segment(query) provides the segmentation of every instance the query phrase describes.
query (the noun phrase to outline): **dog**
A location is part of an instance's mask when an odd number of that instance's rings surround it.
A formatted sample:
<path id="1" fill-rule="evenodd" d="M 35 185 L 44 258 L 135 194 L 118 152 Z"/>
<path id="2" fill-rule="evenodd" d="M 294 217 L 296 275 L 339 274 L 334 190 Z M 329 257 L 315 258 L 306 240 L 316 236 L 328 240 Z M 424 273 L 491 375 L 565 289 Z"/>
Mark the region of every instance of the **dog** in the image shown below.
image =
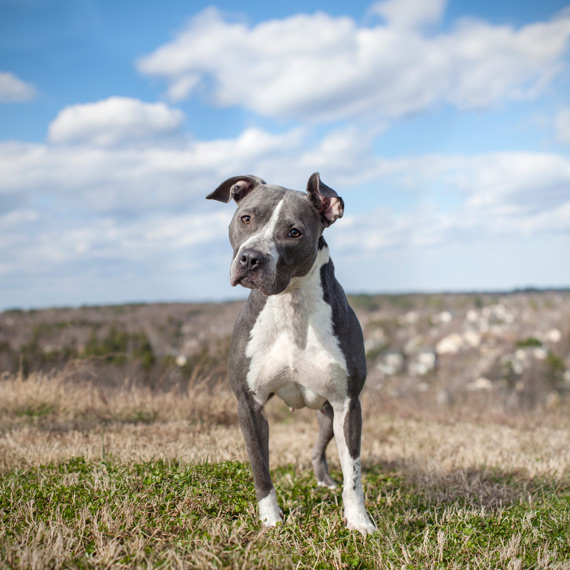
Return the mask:
<path id="1" fill-rule="evenodd" d="M 277 395 L 292 409 L 307 407 L 318 410 L 318 437 L 312 452 L 312 462 L 318 486 L 336 487 L 329 473 L 325 451 L 334 434 L 337 444 L 343 476 L 343 506 L 347 527 L 365 535 L 377 530 L 365 508 L 361 479 L 361 448 L 362 414 L 359 396 L 363 388 L 367 373 L 362 329 L 336 277 L 323 231 L 343 215 L 345 202 L 336 192 L 321 181 L 319 173 L 313 173 L 308 181 L 305 193 L 270 184 L 255 175 L 231 176 L 206 197 L 228 204 L 232 198 L 237 203 L 237 209 L 229 226 L 229 238 L 234 251 L 229 278 L 232 286 L 240 285 L 252 290 L 236 320 L 230 347 L 229 364 L 230 383 L 237 400 L 239 421 L 252 468 L 261 523 L 269 528 L 280 522 L 283 515 L 277 500 L 269 469 L 269 428 L 262 408 L 272 396 Z"/>

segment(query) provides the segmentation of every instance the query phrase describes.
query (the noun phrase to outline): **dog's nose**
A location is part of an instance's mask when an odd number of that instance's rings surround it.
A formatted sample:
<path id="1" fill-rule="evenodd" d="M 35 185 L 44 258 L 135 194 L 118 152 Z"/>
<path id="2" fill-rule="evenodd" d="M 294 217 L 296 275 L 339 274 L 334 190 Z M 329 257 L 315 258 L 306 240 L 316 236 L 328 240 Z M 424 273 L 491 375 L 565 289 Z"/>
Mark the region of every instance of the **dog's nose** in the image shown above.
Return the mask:
<path id="1" fill-rule="evenodd" d="M 240 266 L 248 271 L 252 271 L 257 269 L 262 266 L 265 260 L 263 254 L 258 251 L 251 249 L 245 249 L 240 253 L 239 260 Z"/>

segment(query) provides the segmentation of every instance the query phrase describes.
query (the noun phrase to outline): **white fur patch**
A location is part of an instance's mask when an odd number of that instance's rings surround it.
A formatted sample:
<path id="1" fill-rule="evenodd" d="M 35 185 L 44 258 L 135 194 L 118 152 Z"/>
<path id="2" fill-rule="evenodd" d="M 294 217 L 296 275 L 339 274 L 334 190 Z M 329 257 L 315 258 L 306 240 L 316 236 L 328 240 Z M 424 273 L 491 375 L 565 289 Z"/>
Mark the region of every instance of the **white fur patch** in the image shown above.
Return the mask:
<path id="1" fill-rule="evenodd" d="M 277 247 L 274 240 L 274 233 L 279 221 L 279 216 L 284 203 L 283 197 L 273 212 L 267 224 L 264 225 L 262 229 L 254 234 L 241 244 L 235 259 L 239 260 L 241 252 L 247 249 L 255 246 L 260 251 L 268 257 L 268 271 L 274 274 L 278 259 Z"/>
<path id="2" fill-rule="evenodd" d="M 344 513 L 348 529 L 357 530 L 363 534 L 373 533 L 377 530 L 374 523 L 370 518 L 365 508 L 361 479 L 361 462 L 360 457 L 355 459 L 351 457 L 345 437 L 344 428 L 347 406 L 334 407 L 334 430 L 343 476 L 343 497 Z"/>
<path id="3" fill-rule="evenodd" d="M 258 502 L 260 519 L 264 526 L 274 526 L 282 520 L 282 513 L 277 502 L 275 489 L 272 489 L 267 496 Z"/>
<path id="4" fill-rule="evenodd" d="M 245 352 L 251 360 L 247 381 L 259 404 L 264 405 L 270 394 L 275 393 L 293 408 L 309 407 L 319 410 L 326 401 L 345 400 L 347 392 L 347 368 L 345 358 L 333 333 L 332 308 L 323 298 L 320 271 L 321 267 L 329 261 L 329 250 L 325 247 L 319 250 L 314 266 L 306 276 L 293 278 L 286 290 L 277 295 L 269 296 L 251 331 L 250 339 Z"/>

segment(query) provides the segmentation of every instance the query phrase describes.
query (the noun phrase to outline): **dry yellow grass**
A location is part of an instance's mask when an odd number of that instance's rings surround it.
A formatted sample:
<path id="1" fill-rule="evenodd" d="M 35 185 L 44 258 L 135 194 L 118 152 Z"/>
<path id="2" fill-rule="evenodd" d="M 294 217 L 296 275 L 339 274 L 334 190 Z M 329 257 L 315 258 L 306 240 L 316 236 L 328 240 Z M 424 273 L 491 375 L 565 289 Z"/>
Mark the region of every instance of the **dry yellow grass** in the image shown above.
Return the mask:
<path id="1" fill-rule="evenodd" d="M 418 407 L 399 400 L 383 400 L 376 391 L 363 393 L 364 427 L 362 451 L 367 501 L 379 523 L 381 533 L 367 541 L 345 533 L 340 515 L 340 494 L 315 489 L 310 472 L 310 452 L 315 436 L 315 413 L 304 409 L 292 414 L 274 398 L 268 407 L 271 430 L 271 458 L 288 523 L 273 533 L 258 529 L 248 467 L 214 462 L 248 461 L 237 422 L 234 398 L 226 385 L 211 386 L 206 379 L 196 379 L 186 393 L 154 391 L 127 383 L 119 389 L 103 388 L 87 383 L 75 383 L 65 374 L 37 374 L 24 379 L 5 374 L 0 380 L 0 472 L 5 475 L 11 493 L 21 493 L 18 469 L 33 493 L 60 493 L 65 499 L 41 506 L 28 498 L 13 502 L 13 511 L 0 512 L 13 527 L 1 527 L 0 567 L 35 568 L 75 566 L 105 568 L 151 567 L 158 562 L 166 568 L 218 568 L 222 567 L 299 568 L 436 568 L 524 568 L 531 548 L 534 568 L 570 568 L 563 555 L 569 548 L 559 530 L 568 518 L 565 499 L 553 492 L 554 507 L 542 506 L 541 498 L 549 489 L 567 485 L 570 472 L 569 423 L 560 409 L 557 415 L 507 416 L 480 404 L 461 409 Z M 88 493 L 85 505 L 69 514 L 72 504 Z M 203 471 L 184 471 L 184 465 L 209 464 Z M 331 467 L 338 472 L 337 452 L 331 444 Z M 79 458 L 85 458 L 87 466 L 73 464 Z M 174 498 L 166 498 L 175 486 Z"/>
<path id="2" fill-rule="evenodd" d="M 126 385 L 119 389 L 104 389 L 88 383 L 75 384 L 64 375 L 36 374 L 26 379 L 5 375 L 0 382 L 0 470 L 62 461 L 79 456 L 94 460 L 106 454 L 121 462 L 145 461 L 159 459 L 192 462 L 247 461 L 245 450 L 237 423 L 234 397 L 225 385 L 211 386 L 205 381 L 196 380 L 186 393 L 177 391 L 157 392 L 145 387 Z M 516 417 L 495 414 L 469 413 L 464 410 L 415 410 L 393 401 L 387 403 L 377 394 L 365 392 L 363 396 L 364 422 L 362 453 L 364 465 L 388 464 L 397 465 L 415 477 L 447 477 L 482 468 L 522 473 L 529 477 L 566 477 L 570 471 L 569 423 L 562 413 L 537 416 L 520 415 Z M 291 464 L 310 469 L 310 449 L 314 442 L 316 424 L 313 411 L 305 410 L 290 413 L 276 398 L 268 407 L 272 466 Z M 330 445 L 331 462 L 335 465 L 336 449 Z"/>

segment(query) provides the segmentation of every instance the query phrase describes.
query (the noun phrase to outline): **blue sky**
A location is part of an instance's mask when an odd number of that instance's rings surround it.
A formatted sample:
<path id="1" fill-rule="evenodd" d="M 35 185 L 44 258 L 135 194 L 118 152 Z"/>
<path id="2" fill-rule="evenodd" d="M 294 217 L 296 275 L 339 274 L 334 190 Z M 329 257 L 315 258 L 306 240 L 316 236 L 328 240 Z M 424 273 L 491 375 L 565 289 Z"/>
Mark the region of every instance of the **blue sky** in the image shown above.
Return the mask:
<path id="1" fill-rule="evenodd" d="M 383 2 L 290 2 L 286 4 L 127 0 L 0 0 L 0 308 L 152 301 L 228 299 L 246 294 L 228 283 L 230 254 L 226 228 L 234 207 L 203 200 L 226 177 L 249 172 L 288 187 L 302 189 L 313 170 L 346 199 L 345 216 L 326 232 L 342 284 L 351 292 L 475 290 L 570 286 L 570 6 L 567 2 L 498 2 L 445 0 L 387 0 Z"/>

